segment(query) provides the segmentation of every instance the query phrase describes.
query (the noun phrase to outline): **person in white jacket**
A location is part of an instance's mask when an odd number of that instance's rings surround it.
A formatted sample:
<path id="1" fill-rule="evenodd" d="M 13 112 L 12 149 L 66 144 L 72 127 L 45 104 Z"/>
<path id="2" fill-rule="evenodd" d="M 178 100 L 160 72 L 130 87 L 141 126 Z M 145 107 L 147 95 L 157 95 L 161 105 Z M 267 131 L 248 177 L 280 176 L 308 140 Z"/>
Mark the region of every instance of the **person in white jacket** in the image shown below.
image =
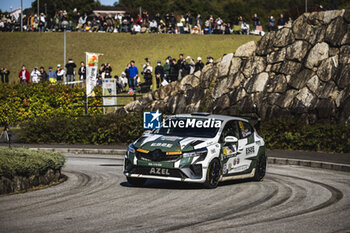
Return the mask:
<path id="1" fill-rule="evenodd" d="M 40 75 L 41 75 L 40 71 L 38 71 L 38 67 L 34 67 L 34 69 L 31 73 L 32 82 L 35 83 L 39 83 L 40 79 Z"/>

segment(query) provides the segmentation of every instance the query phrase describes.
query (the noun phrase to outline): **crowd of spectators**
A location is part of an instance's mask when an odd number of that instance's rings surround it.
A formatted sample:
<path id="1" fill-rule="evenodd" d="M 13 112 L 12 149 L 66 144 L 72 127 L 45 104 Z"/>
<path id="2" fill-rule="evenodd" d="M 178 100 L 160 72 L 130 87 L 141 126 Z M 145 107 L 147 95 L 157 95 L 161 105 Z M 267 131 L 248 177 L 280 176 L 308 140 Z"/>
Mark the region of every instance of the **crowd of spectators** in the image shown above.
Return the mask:
<path id="1" fill-rule="evenodd" d="M 127 32 L 135 34 L 140 33 L 164 33 L 183 34 L 187 33 L 196 34 L 253 34 L 262 35 L 263 31 L 260 20 L 257 14 L 253 15 L 251 20 L 252 26 L 248 24 L 246 19 L 241 16 L 237 18 L 236 22 L 226 22 L 219 17 L 215 18 L 211 15 L 206 19 L 202 19 L 201 15 L 192 16 L 190 12 L 185 15 L 166 14 L 162 17 L 159 13 L 152 17 L 146 12 L 136 17 L 131 17 L 130 14 L 121 15 L 121 14 L 94 15 L 80 14 L 78 11 L 73 18 L 68 16 L 67 11 L 58 11 L 53 18 L 43 13 L 39 15 L 35 14 L 29 16 L 23 15 L 23 30 L 33 32 L 44 32 L 51 31 L 53 32 L 67 30 L 74 31 L 97 32 Z M 2 14 L 0 17 L 0 31 L 20 31 L 20 17 L 17 15 L 17 19 L 9 14 Z M 287 22 L 282 15 L 275 26 L 275 19 L 271 15 L 267 20 L 269 31 L 278 27 L 284 26 L 291 23 L 291 17 Z"/>
<path id="2" fill-rule="evenodd" d="M 112 75 L 112 67 L 110 63 L 101 64 L 97 74 L 97 85 L 102 85 L 102 80 L 105 79 L 112 78 L 116 79 L 117 89 L 118 93 L 127 91 L 130 93 L 134 93 L 135 91 L 144 93 L 149 91 L 152 89 L 152 85 L 156 85 L 157 88 L 178 80 L 187 75 L 192 74 L 203 69 L 204 65 L 209 64 L 213 62 L 213 57 L 209 56 L 204 64 L 201 57 L 197 57 L 196 61 L 189 56 L 185 57 L 184 54 L 179 54 L 178 59 L 169 56 L 167 56 L 162 65 L 162 61 L 157 61 L 156 65 L 153 69 L 151 62 L 148 58 L 145 58 L 145 63 L 142 68 L 138 68 L 134 60 L 131 60 L 126 66 L 124 71 L 119 75 Z M 50 65 L 47 72 L 43 66 L 39 68 L 34 66 L 32 71 L 27 70 L 27 68 L 24 64 L 18 74 L 19 83 L 24 84 L 46 82 L 53 84 L 61 83 L 67 84 L 73 87 L 77 83 L 83 87 L 85 87 L 86 75 L 86 67 L 84 62 L 82 61 L 77 72 L 75 71 L 76 65 L 71 57 L 67 64 L 63 67 L 59 63 L 55 69 Z M 1 83 L 8 83 L 10 73 L 6 68 L 2 68 L 1 73 Z M 153 84 L 153 77 L 155 77 L 156 82 Z M 79 81 L 75 81 L 77 76 L 78 76 Z"/>

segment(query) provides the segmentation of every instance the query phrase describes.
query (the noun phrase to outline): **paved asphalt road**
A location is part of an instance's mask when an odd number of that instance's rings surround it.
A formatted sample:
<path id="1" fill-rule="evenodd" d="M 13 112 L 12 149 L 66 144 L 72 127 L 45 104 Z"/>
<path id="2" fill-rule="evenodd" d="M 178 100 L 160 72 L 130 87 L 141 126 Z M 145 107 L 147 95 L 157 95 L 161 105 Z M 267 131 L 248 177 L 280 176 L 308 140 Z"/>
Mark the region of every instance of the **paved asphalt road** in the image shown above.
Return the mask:
<path id="1" fill-rule="evenodd" d="M 149 232 L 153 231 L 166 232 L 170 231 L 183 232 L 337 232 L 350 232 L 350 173 L 293 166 L 269 165 L 266 178 L 263 182 L 243 182 L 225 183 L 213 190 L 202 189 L 196 185 L 159 181 L 149 181 L 144 188 L 130 187 L 122 173 L 122 160 L 104 155 L 103 159 L 92 155 L 78 155 L 66 154 L 68 159 L 63 172 L 70 178 L 62 184 L 45 189 L 21 194 L 4 196 L 0 196 L 0 232 L 140 232 Z"/>

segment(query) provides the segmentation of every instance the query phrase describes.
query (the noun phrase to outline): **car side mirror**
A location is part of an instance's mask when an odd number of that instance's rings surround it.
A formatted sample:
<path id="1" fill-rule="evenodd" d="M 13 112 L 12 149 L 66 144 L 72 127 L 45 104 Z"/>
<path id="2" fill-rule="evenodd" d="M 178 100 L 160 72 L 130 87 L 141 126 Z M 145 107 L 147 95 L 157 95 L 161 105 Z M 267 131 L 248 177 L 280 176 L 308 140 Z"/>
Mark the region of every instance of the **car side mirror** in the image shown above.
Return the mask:
<path id="1" fill-rule="evenodd" d="M 148 136 L 153 132 L 151 130 L 147 130 L 143 132 L 143 136 Z"/>
<path id="2" fill-rule="evenodd" d="M 238 142 L 238 139 L 236 137 L 232 136 L 226 136 L 224 140 L 226 144 L 227 143 L 234 143 Z"/>

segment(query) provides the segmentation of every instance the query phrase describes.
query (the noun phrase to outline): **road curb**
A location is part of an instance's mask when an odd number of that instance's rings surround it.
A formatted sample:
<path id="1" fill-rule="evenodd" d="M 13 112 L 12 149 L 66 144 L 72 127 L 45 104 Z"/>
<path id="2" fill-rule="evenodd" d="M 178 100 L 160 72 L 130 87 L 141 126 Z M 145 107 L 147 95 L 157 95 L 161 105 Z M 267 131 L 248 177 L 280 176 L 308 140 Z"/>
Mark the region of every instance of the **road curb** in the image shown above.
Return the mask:
<path id="1" fill-rule="evenodd" d="M 292 165 L 308 167 L 319 168 L 346 172 L 350 172 L 350 165 L 344 164 L 334 163 L 318 161 L 295 159 L 272 157 L 268 157 L 268 164 L 287 165 Z M 120 149 L 104 149 L 82 148 L 30 148 L 28 149 L 43 151 L 47 151 L 63 153 L 86 154 L 96 154 L 115 155 L 124 157 L 126 150 Z"/>
<path id="2" fill-rule="evenodd" d="M 84 148 L 29 148 L 29 149 L 41 151 L 46 151 L 63 153 L 67 153 L 84 154 L 101 154 L 116 155 L 120 155 L 124 156 L 126 152 L 126 150 L 120 149 L 102 149 Z"/>
<path id="3" fill-rule="evenodd" d="M 350 165 L 344 164 L 334 163 L 319 161 L 304 160 L 296 159 L 291 159 L 272 157 L 268 157 L 268 162 L 269 164 L 286 165 L 292 165 L 308 167 L 317 168 L 340 171 L 346 172 L 350 172 Z"/>

